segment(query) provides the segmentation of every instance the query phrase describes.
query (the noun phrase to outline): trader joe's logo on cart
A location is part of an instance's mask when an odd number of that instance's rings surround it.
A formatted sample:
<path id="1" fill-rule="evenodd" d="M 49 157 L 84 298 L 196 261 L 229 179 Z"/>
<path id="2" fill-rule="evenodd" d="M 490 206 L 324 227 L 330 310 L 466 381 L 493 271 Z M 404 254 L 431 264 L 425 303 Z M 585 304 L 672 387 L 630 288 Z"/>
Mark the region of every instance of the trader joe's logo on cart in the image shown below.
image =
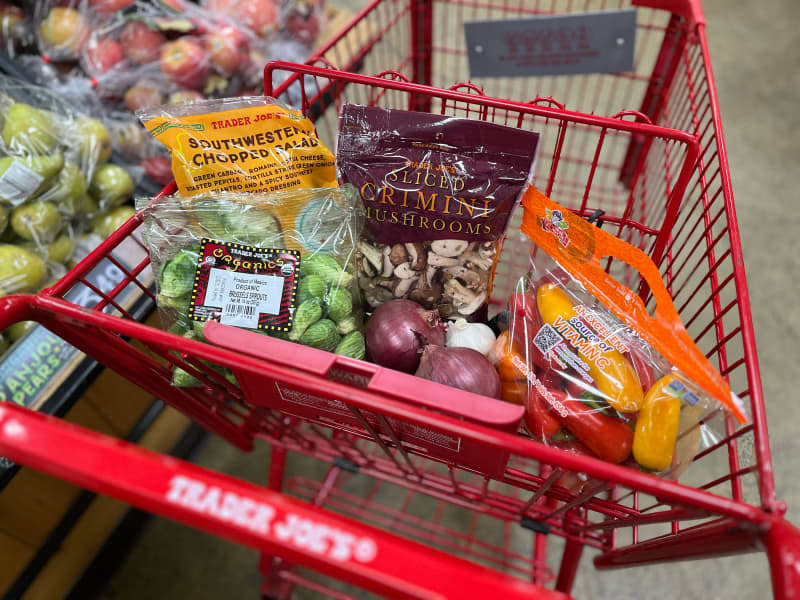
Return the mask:
<path id="1" fill-rule="evenodd" d="M 196 321 L 216 320 L 224 324 L 248 328 L 288 332 L 292 326 L 300 256 L 296 250 L 261 248 L 203 238 L 201 242 L 200 254 L 196 270 L 188 317 Z"/>

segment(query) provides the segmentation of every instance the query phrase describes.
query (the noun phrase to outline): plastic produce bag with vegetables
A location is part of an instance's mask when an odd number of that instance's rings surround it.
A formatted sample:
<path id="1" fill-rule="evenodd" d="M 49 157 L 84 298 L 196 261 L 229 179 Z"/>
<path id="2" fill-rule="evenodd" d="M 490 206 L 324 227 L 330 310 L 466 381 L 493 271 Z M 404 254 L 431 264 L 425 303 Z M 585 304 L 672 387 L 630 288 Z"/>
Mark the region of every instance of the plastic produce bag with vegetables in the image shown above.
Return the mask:
<path id="1" fill-rule="evenodd" d="M 728 409 L 743 423 L 746 419 L 742 403 L 688 335 L 654 264 L 644 252 L 593 226 L 530 187 L 523 197 L 524 214 L 522 230 L 533 243 L 529 273 L 518 281 L 514 295 L 509 299 L 508 329 L 499 336 L 490 355 L 501 379 L 501 399 L 526 405 L 526 427 L 531 436 L 551 445 L 580 444 L 581 451 L 610 462 L 624 464 L 677 479 L 693 458 L 702 439 L 713 444 L 714 432 L 700 429 L 713 412 Z M 649 314 L 641 298 L 603 270 L 609 256 L 639 272 L 652 294 L 654 317 Z"/>
<path id="2" fill-rule="evenodd" d="M 270 194 L 241 194 L 224 192 L 190 197 L 139 198 L 137 203 L 144 211 L 145 237 L 156 278 L 158 307 L 164 328 L 185 337 L 202 339 L 204 321 L 213 320 L 359 359 L 364 357 L 363 315 L 355 277 L 354 253 L 362 221 L 361 204 L 350 185 L 339 188 L 303 189 Z M 182 376 L 175 379 L 186 385 L 198 383 Z"/>

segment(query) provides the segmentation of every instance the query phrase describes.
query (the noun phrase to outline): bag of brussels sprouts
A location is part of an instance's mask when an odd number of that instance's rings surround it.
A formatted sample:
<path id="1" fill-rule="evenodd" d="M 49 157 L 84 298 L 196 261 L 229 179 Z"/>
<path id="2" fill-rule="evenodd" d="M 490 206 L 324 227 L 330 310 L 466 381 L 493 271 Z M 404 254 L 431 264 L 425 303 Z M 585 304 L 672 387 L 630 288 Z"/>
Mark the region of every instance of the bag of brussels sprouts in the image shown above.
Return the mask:
<path id="1" fill-rule="evenodd" d="M 364 357 L 363 315 L 355 274 L 355 250 L 363 220 L 362 207 L 352 186 L 306 189 L 260 194 L 223 192 L 191 197 L 138 198 L 136 207 L 143 210 L 146 240 L 156 278 L 158 307 L 164 329 L 187 337 L 201 340 L 204 321 L 213 320 L 359 359 Z M 179 370 L 172 381 L 177 385 L 199 385 L 197 379 Z"/>

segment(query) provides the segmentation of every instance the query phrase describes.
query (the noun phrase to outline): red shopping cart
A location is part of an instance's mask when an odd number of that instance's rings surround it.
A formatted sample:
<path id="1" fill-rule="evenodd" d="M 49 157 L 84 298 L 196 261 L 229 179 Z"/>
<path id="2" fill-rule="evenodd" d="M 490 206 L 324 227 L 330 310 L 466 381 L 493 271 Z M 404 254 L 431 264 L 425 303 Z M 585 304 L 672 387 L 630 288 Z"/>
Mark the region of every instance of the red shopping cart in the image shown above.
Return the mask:
<path id="1" fill-rule="evenodd" d="M 741 427 L 719 414 L 724 437 L 699 453 L 679 483 L 544 446 L 518 433 L 519 410 L 357 361 L 212 323 L 205 326 L 206 343 L 186 339 L 137 323 L 116 299 L 133 285 L 152 297 L 149 261 L 136 232 L 142 220 L 136 215 L 56 285 L 38 295 L 0 299 L 0 327 L 19 320 L 34 320 L 238 447 L 248 451 L 257 437 L 273 445 L 267 490 L 157 455 L 10 405 L 0 407 L 0 455 L 261 550 L 265 594 L 287 594 L 298 584 L 338 598 L 351 597 L 310 579 L 298 565 L 389 597 L 562 597 L 571 590 L 583 548 L 596 548 L 595 567 L 608 568 L 766 550 L 776 599 L 797 595 L 798 532 L 782 518 L 786 508 L 775 496 L 762 393 L 733 198 L 700 7 L 696 1 L 638 0 L 636 59 L 632 72 L 523 79 L 500 77 L 468 80 L 464 40 L 455 33 L 470 19 L 513 18 L 569 11 L 572 3 L 546 2 L 512 3 L 375 0 L 307 64 L 270 63 L 265 70 L 265 93 L 297 103 L 316 123 L 319 136 L 333 148 L 339 108 L 349 102 L 451 114 L 533 129 L 542 134 L 534 182 L 551 197 L 587 218 L 600 209 L 607 227 L 654 258 L 690 333 L 750 407 L 753 423 Z M 507 299 L 513 279 L 528 262 L 517 235 L 518 214 L 505 243 L 493 296 Z M 287 450 L 318 458 L 332 465 L 322 481 L 284 477 Z M 112 261 L 126 276 L 110 293 L 94 288 L 86 275 L 102 261 Z M 651 303 L 636 273 L 623 263 L 610 261 L 608 271 Z M 89 310 L 65 301 L 65 293 L 82 286 L 97 294 L 99 301 Z M 495 519 L 504 539 L 496 544 L 477 538 L 475 521 Z M 169 382 L 176 366 L 200 379 L 202 386 L 175 389 Z M 576 495 L 563 486 L 561 478 L 570 473 L 586 475 L 592 483 Z M 566 539 L 559 563 L 548 565 L 548 536 Z M 434 513 L 415 514 L 412 506 L 419 495 L 436 501 Z M 445 508 L 454 507 L 469 515 L 463 523 L 444 522 Z M 362 494 L 347 488 L 352 478 L 367 476 L 372 483 Z M 520 530 L 529 537 L 525 553 L 508 543 Z M 230 368 L 238 383 L 230 383 L 211 364 Z M 392 486 L 394 504 L 381 502 L 383 486 Z M 605 2 L 589 3 L 580 9 L 605 8 Z M 311 502 L 288 498 L 284 490 Z"/>

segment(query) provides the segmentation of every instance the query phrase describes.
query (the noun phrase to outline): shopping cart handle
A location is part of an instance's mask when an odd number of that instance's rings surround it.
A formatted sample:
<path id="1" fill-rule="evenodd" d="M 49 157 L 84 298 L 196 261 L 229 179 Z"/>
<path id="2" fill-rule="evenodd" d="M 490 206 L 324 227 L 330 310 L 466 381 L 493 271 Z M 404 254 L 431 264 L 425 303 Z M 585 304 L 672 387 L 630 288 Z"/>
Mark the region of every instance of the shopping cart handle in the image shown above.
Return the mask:
<path id="1" fill-rule="evenodd" d="M 568 600 L 566 595 L 540 587 L 396 536 L 268 489 L 199 467 L 10 403 L 0 403 L 0 454 L 14 461 L 188 525 L 391 598 L 482 598 Z"/>

